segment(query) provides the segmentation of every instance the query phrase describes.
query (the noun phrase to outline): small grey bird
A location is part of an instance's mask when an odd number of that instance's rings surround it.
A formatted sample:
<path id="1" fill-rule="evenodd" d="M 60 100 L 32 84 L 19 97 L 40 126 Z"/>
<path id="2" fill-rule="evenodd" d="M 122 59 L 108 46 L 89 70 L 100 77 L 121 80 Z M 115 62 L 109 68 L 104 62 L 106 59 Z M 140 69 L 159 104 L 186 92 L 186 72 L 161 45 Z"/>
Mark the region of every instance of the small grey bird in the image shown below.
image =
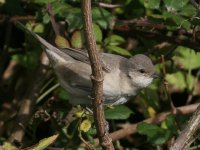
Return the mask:
<path id="1" fill-rule="evenodd" d="M 157 77 L 154 66 L 150 58 L 142 54 L 138 54 L 128 59 L 124 57 L 118 55 L 105 53 L 100 53 L 101 62 L 103 69 L 104 78 L 103 85 L 103 100 L 104 104 L 110 104 L 115 105 L 122 104 L 128 101 L 129 97 L 136 95 L 138 91 L 146 87 Z M 70 103 L 75 104 L 91 104 L 91 100 L 89 96 L 91 93 L 92 85 L 90 77 L 91 73 L 91 68 L 87 52 L 86 51 L 69 48 L 61 49 L 56 48 L 38 35 L 24 27 L 23 28 L 34 36 L 42 45 L 56 73 L 60 83 L 63 88 L 70 93 Z"/>

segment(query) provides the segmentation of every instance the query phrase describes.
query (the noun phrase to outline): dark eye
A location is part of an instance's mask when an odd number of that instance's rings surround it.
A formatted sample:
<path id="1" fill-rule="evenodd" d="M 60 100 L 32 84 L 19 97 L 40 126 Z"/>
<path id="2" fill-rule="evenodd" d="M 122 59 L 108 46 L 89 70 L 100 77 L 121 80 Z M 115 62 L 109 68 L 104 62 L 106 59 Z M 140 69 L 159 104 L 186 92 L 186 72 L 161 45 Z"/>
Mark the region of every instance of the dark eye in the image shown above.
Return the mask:
<path id="1" fill-rule="evenodd" d="M 145 73 L 145 71 L 146 70 L 142 69 L 137 70 L 141 73 Z"/>

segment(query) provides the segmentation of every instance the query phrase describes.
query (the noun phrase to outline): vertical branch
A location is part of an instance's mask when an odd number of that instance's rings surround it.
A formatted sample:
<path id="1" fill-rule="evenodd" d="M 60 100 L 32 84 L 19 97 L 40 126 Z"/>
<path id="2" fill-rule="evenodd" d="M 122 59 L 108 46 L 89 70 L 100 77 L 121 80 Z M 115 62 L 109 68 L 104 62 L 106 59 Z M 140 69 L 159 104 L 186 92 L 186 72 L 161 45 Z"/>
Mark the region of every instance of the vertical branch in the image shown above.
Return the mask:
<path id="1" fill-rule="evenodd" d="M 92 72 L 91 78 L 93 86 L 92 100 L 94 117 L 95 123 L 97 129 L 97 133 L 99 138 L 100 143 L 104 149 L 114 149 L 111 138 L 110 138 L 107 130 L 106 129 L 107 124 L 104 116 L 103 103 L 102 98 L 103 100 L 103 75 L 102 68 L 100 63 L 100 59 L 98 53 L 96 49 L 96 42 L 95 38 L 93 34 L 92 25 L 91 5 L 91 0 L 83 0 L 81 5 L 82 9 L 84 27 L 86 43 L 87 43 L 87 47 L 91 66 Z"/>
<path id="2" fill-rule="evenodd" d="M 164 85 L 168 98 L 170 102 L 170 104 L 173 114 L 176 114 L 177 112 L 176 108 L 173 103 L 171 96 L 169 92 L 169 89 L 168 84 L 166 80 L 166 73 L 165 60 L 164 55 L 161 55 L 161 59 L 163 67 L 162 69 L 163 73 L 163 81 Z"/>

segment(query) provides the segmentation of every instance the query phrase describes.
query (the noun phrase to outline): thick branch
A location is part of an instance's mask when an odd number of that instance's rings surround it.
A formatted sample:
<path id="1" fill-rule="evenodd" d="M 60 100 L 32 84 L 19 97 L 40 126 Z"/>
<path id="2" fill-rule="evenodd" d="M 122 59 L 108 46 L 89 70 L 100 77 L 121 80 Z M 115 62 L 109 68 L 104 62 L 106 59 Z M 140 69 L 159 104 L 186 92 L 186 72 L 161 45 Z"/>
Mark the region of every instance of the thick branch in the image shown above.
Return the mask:
<path id="1" fill-rule="evenodd" d="M 92 73 L 91 78 L 93 85 L 92 101 L 93 107 L 94 118 L 100 143 L 104 149 L 114 149 L 111 138 L 110 138 L 107 130 L 106 129 L 106 121 L 104 116 L 103 103 L 102 99 L 104 98 L 102 97 L 103 91 L 103 75 L 102 68 L 100 63 L 100 59 L 98 53 L 96 49 L 96 42 L 92 31 L 92 25 L 91 6 L 91 0 L 86 0 L 82 1 L 82 10 L 84 26 L 85 33 L 85 37 L 87 45 L 88 52 L 91 64 Z"/>
<path id="2" fill-rule="evenodd" d="M 189 145 L 190 146 L 192 138 L 193 138 L 193 136 L 199 127 L 200 119 L 200 105 L 199 105 L 191 118 L 186 126 L 182 131 L 179 136 L 176 140 L 175 142 L 170 149 L 171 150 L 183 150 L 188 149 Z"/>

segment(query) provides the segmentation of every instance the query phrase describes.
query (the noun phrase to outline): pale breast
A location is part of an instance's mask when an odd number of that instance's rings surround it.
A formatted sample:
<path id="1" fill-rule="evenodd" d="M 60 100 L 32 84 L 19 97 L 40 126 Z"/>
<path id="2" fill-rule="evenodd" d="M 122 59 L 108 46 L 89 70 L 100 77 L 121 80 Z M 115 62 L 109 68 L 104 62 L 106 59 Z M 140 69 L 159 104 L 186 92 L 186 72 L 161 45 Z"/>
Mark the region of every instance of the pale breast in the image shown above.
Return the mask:
<path id="1" fill-rule="evenodd" d="M 103 92 L 105 97 L 108 96 L 108 97 L 113 96 L 117 96 L 121 95 L 120 82 L 120 71 L 121 70 L 117 69 L 109 73 L 105 73 L 104 78 L 103 88 Z"/>

